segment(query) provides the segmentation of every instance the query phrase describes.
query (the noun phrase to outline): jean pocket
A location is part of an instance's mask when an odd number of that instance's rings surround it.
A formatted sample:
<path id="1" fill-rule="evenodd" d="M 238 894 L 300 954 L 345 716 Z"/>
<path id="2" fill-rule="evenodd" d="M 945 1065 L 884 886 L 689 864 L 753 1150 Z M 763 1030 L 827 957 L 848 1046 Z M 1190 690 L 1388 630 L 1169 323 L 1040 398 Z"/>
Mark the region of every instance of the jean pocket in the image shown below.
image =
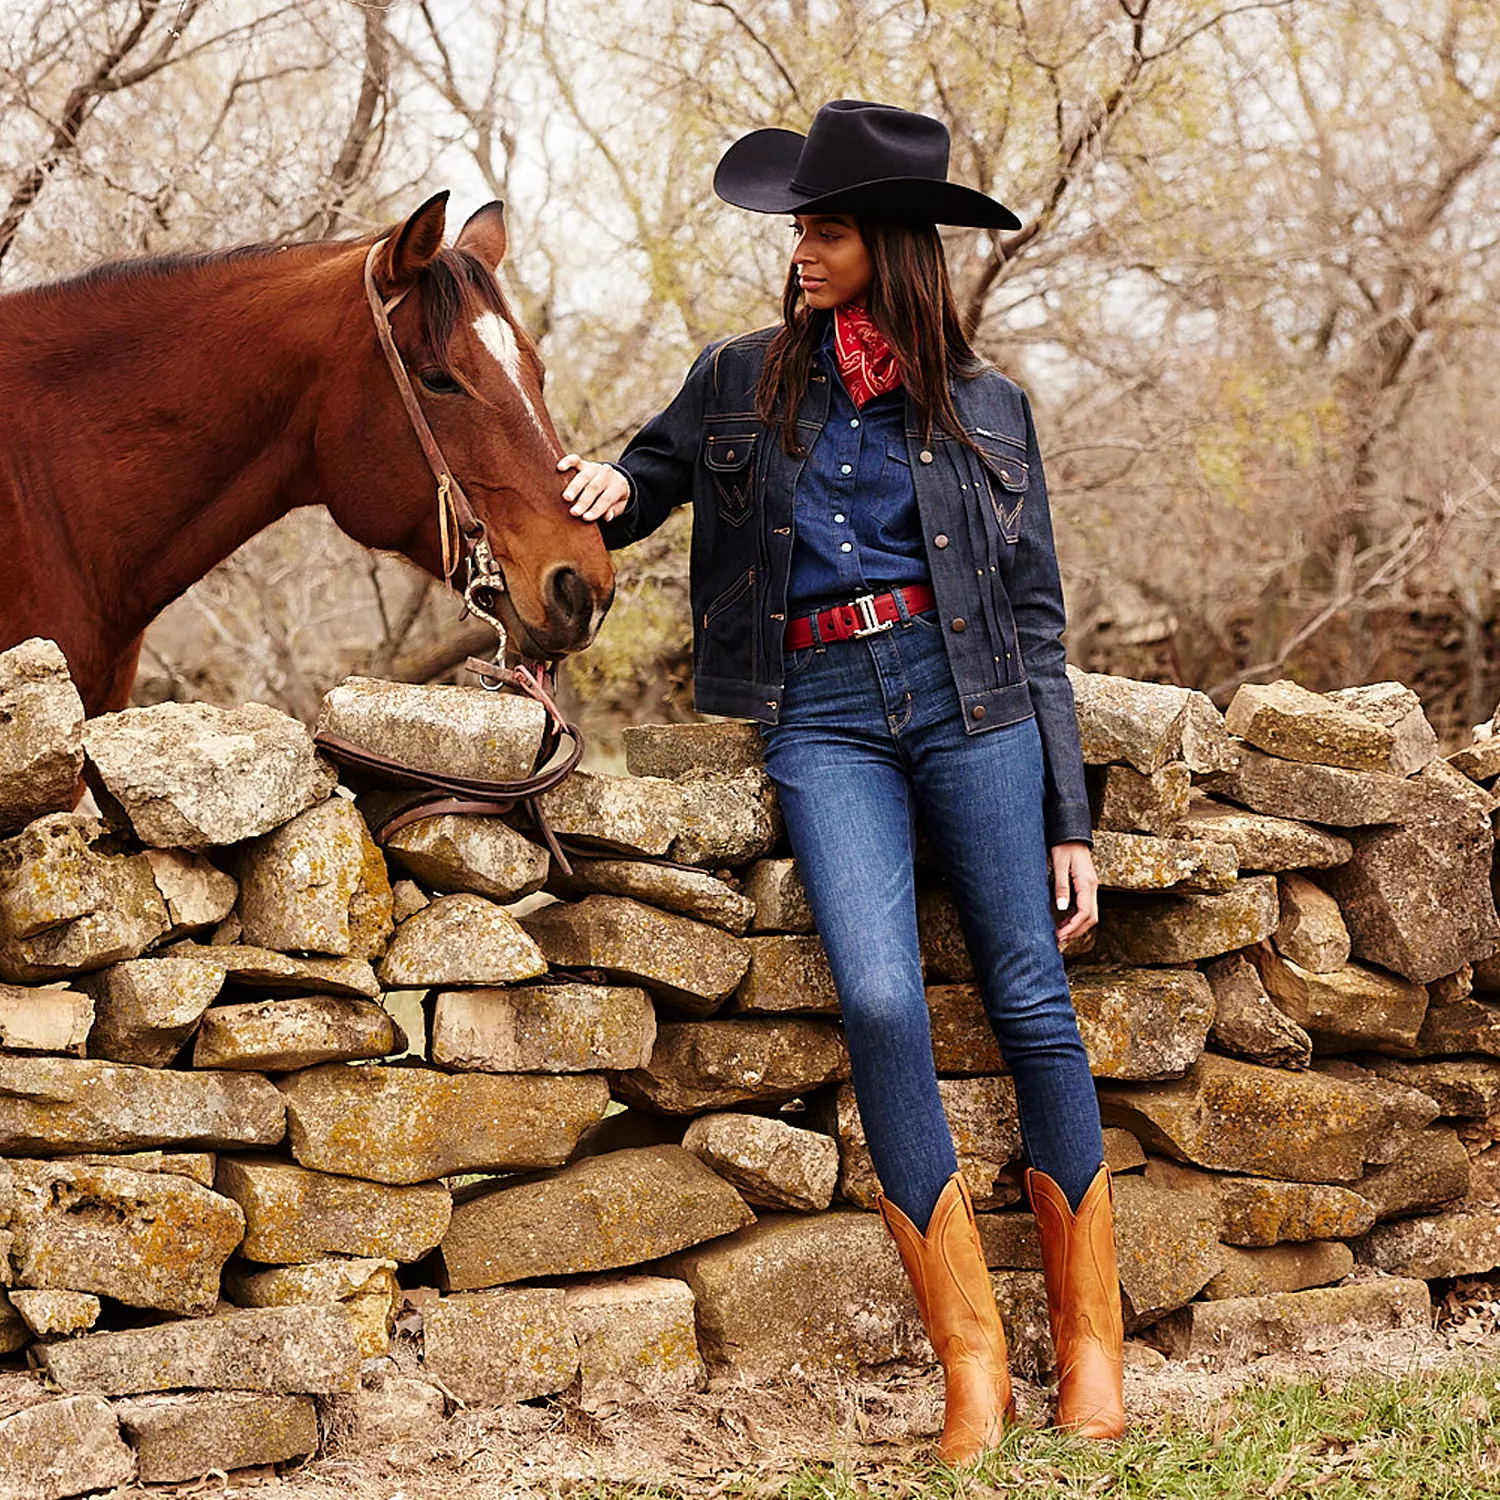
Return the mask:
<path id="1" fill-rule="evenodd" d="M 812 662 L 818 653 L 815 645 L 783 652 L 783 672 L 784 680 L 789 680 L 804 671 Z"/>
<path id="2" fill-rule="evenodd" d="M 980 454 L 984 479 L 993 513 L 1004 542 L 1014 545 L 1019 539 L 1021 514 L 1029 482 L 1029 465 L 1025 457 L 1025 445 L 1019 440 L 976 431 L 973 440 Z"/>
<path id="3" fill-rule="evenodd" d="M 752 509 L 754 468 L 752 461 L 756 438 L 756 432 L 741 422 L 732 425 L 718 424 L 710 428 L 704 441 L 703 460 L 710 475 L 718 514 L 731 525 L 738 526 L 748 518 Z"/>

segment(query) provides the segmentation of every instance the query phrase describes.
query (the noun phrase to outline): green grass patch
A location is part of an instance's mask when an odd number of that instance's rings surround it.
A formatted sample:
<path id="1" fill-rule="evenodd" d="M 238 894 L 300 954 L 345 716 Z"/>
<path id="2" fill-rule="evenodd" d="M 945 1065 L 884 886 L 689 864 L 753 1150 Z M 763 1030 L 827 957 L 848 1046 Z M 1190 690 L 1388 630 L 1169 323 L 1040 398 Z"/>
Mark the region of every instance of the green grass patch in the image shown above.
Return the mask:
<path id="1" fill-rule="evenodd" d="M 570 1500 L 674 1500 L 681 1496 L 752 1500 L 989 1500 L 1078 1500 L 1102 1495 L 1124 1500 L 1292 1500 L 1467 1500 L 1500 1495 L 1500 1366 L 1492 1365 L 1391 1379 L 1368 1377 L 1246 1387 L 1205 1411 L 1138 1422 L 1119 1445 L 1096 1444 L 1034 1427 L 1013 1428 L 1002 1446 L 965 1471 L 915 1460 L 874 1462 L 863 1459 L 805 1466 L 792 1473 L 743 1472 L 676 1485 L 669 1481 L 646 1487 L 585 1485 L 571 1491 Z"/>

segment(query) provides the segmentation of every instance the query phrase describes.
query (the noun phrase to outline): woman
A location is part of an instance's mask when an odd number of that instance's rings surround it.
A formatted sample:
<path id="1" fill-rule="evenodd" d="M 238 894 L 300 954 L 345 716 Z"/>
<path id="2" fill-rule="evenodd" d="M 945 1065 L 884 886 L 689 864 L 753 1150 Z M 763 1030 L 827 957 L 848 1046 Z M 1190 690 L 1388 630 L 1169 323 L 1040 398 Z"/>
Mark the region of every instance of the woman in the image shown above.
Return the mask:
<path id="1" fill-rule="evenodd" d="M 962 1462 L 997 1442 L 1013 1409 L 1005 1345 L 970 1201 L 937 1090 L 919 956 L 913 880 L 913 821 L 920 813 L 956 901 L 988 1014 L 1015 1082 L 1059 1369 L 1058 1424 L 1100 1439 L 1122 1434 L 1121 1318 L 1112 1229 L 1112 1196 L 1092 1079 L 1073 1013 L 1059 946 L 1095 925 L 1097 884 L 1077 722 L 1060 639 L 1065 620 L 1041 464 L 1026 396 L 972 353 L 959 324 L 936 223 L 1019 229 L 1009 208 L 947 180 L 948 132 L 938 121 L 889 106 L 841 100 L 820 109 L 807 135 L 761 129 L 735 143 L 720 162 L 713 186 L 724 200 L 757 212 L 792 215 L 795 239 L 780 325 L 709 346 L 694 364 L 679 395 L 632 440 L 616 466 L 564 458 L 565 499 L 616 548 L 651 533 L 678 503 L 695 503 L 691 566 L 696 704 L 703 711 L 758 720 L 791 843 L 840 996 L 858 1106 L 882 1190 L 879 1201 L 946 1376 L 942 1458 Z"/>

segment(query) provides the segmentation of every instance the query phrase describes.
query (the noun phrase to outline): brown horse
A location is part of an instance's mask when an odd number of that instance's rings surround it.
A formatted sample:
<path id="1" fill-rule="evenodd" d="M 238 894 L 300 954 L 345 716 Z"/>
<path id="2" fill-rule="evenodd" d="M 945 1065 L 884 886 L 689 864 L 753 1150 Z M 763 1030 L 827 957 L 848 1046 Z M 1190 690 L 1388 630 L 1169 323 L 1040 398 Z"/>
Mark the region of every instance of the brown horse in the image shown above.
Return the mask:
<path id="1" fill-rule="evenodd" d="M 398 552 L 436 576 L 444 574 L 437 488 L 379 342 L 364 283 L 370 240 L 260 247 L 106 266 L 72 280 L 0 297 L 0 532 L 6 554 L 0 603 L 0 649 L 37 634 L 59 642 L 91 715 L 128 702 L 144 629 L 159 612 L 251 536 L 295 507 L 324 504 L 345 533 L 369 547 Z M 506 584 L 497 610 L 527 656 L 550 657 L 587 646 L 612 598 L 613 574 L 598 528 L 574 519 L 561 499 L 560 444 L 542 398 L 543 369 L 532 343 L 512 317 L 495 276 L 508 243 L 502 207 L 492 203 L 469 218 L 452 249 L 443 247 L 446 193 L 431 199 L 385 238 L 371 265 L 381 300 L 406 294 L 390 315 L 395 341 L 428 424 L 487 534 Z"/>

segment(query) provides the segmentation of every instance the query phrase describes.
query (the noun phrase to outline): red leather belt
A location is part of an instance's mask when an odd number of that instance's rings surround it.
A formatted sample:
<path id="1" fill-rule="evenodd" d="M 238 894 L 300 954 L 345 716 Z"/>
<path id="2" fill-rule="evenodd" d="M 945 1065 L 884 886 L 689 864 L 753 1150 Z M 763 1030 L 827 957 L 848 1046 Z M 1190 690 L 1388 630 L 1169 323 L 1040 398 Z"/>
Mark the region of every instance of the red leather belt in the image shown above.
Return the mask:
<path id="1" fill-rule="evenodd" d="M 784 645 L 787 650 L 803 649 L 816 643 L 812 621 L 817 620 L 816 639 L 824 643 L 858 638 L 888 630 L 902 618 L 896 596 L 902 596 L 908 616 L 932 609 L 936 601 L 932 589 L 925 585 L 915 585 L 878 595 L 864 595 L 848 603 L 790 620 L 785 630 Z"/>

